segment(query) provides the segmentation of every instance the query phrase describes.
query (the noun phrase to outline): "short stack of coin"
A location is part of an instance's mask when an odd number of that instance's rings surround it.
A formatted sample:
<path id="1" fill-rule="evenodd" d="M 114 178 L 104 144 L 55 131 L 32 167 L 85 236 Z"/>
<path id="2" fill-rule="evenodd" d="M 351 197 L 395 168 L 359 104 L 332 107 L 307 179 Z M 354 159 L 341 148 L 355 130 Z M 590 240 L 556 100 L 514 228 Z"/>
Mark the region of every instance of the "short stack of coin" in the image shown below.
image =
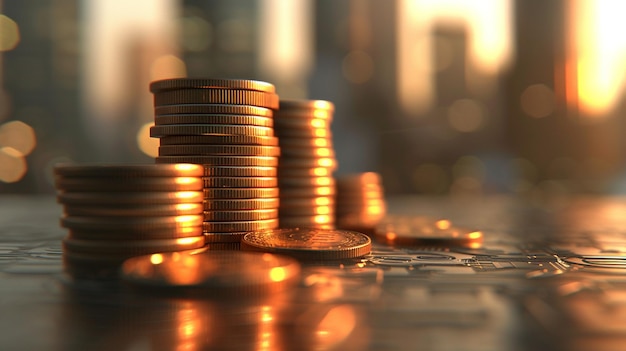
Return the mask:
<path id="1" fill-rule="evenodd" d="M 335 183 L 332 174 L 337 165 L 333 148 L 330 128 L 334 110 L 334 105 L 328 101 L 318 100 L 280 100 L 280 109 L 276 112 L 274 126 L 281 150 L 278 172 L 278 176 L 280 192 L 280 204 L 279 215 L 281 227 L 286 228 L 291 227 L 334 228 L 335 218 L 334 212 L 335 194 Z"/>
<path id="2" fill-rule="evenodd" d="M 386 206 L 384 198 L 384 192 L 380 175 L 374 172 L 364 172 L 364 173 L 340 175 L 336 176 L 336 217 L 337 227 L 342 229 L 359 231 L 367 233 L 371 233 L 373 229 L 384 217 L 386 213 Z"/>
<path id="3" fill-rule="evenodd" d="M 68 273 L 89 274 L 99 275 L 101 269 L 105 269 L 104 275 L 115 274 L 115 270 L 126 258 L 153 253 L 192 250 L 202 248 L 205 244 L 202 233 L 203 207 L 202 178 L 203 170 L 201 166 L 190 164 L 157 165 L 151 164 L 91 164 L 87 165 L 57 164 L 54 169 L 57 199 L 64 206 L 60 225 L 70 230 L 63 242 L 64 261 Z"/>
<path id="4" fill-rule="evenodd" d="M 278 228 L 278 199 L 277 167 L 280 150 L 274 131 L 273 110 L 278 109 L 278 97 L 272 84 L 253 80 L 221 79 L 193 79 L 182 78 L 156 81 L 150 84 L 150 90 L 154 96 L 155 124 L 151 129 L 151 136 L 160 138 L 159 155 L 156 159 L 157 164 L 186 162 L 204 165 L 204 219 L 203 226 L 205 239 L 209 249 L 238 249 L 241 238 L 246 231 Z"/>

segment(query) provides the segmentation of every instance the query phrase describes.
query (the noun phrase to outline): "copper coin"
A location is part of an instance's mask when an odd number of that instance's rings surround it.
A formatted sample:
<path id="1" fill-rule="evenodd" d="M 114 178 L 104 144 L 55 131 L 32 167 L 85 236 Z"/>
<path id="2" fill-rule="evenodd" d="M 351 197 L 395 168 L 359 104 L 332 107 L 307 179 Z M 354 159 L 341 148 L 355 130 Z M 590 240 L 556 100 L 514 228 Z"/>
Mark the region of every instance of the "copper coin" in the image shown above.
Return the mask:
<path id="1" fill-rule="evenodd" d="M 150 92 L 157 93 L 162 91 L 184 89 L 202 89 L 213 88 L 236 89 L 259 91 L 267 93 L 276 93 L 275 86 L 272 84 L 267 82 L 255 80 L 239 79 L 224 79 L 202 78 L 171 78 L 151 82 L 149 86 Z"/>
<path id="2" fill-rule="evenodd" d="M 203 177 L 203 181 L 204 187 L 209 188 L 274 188 L 278 186 L 278 181 L 276 177 Z"/>
<path id="3" fill-rule="evenodd" d="M 271 146 L 275 146 L 279 145 L 278 138 L 271 136 L 238 135 L 228 135 L 207 134 L 203 135 L 180 135 L 164 136 L 160 138 L 160 145 L 188 145 L 192 144 L 213 145 L 250 145 Z"/>
<path id="4" fill-rule="evenodd" d="M 84 193 L 62 192 L 57 195 L 58 202 L 67 205 L 114 205 L 129 204 L 146 205 L 167 204 L 190 203 L 200 203 L 204 200 L 204 195 L 202 191 L 177 191 L 175 192 L 135 192 L 113 193 Z"/>
<path id="5" fill-rule="evenodd" d="M 200 225 L 195 227 L 169 228 L 165 228 L 145 230 L 131 229 L 121 230 L 119 229 L 104 231 L 96 229 L 95 230 L 85 229 L 70 229 L 68 232 L 68 238 L 84 240 L 149 240 L 172 239 L 190 237 L 194 237 L 202 235 L 202 229 Z"/>
<path id="6" fill-rule="evenodd" d="M 223 124 L 179 124 L 175 125 L 171 124 L 169 125 L 155 125 L 150 128 L 150 136 L 158 138 L 166 136 L 182 135 L 197 136 L 201 136 L 206 134 L 225 135 L 245 135 L 270 137 L 274 136 L 274 129 L 270 127 L 264 127 L 258 126 Z"/>
<path id="7" fill-rule="evenodd" d="M 262 198 L 240 199 L 207 199 L 204 203 L 204 210 L 244 210 L 267 209 L 273 209 L 278 208 L 280 201 L 276 196 L 275 198 Z"/>
<path id="8" fill-rule="evenodd" d="M 209 155 L 214 156 L 221 155 L 244 156 L 273 156 L 275 157 L 280 155 L 280 148 L 276 146 L 238 145 L 163 145 L 158 148 L 159 156 L 175 156 L 184 155 L 188 156 L 193 155 Z"/>
<path id="9" fill-rule="evenodd" d="M 266 209 L 262 210 L 258 209 L 252 210 L 243 210 L 235 211 L 237 210 L 219 211 L 204 211 L 204 221 L 251 221 L 273 219 L 278 218 L 278 209 L 276 208 L 274 209 Z"/>
<path id="10" fill-rule="evenodd" d="M 109 178 L 166 177 L 193 177 L 202 176 L 203 172 L 202 167 L 194 164 L 171 164 L 167 165 L 145 164 L 109 164 L 105 163 L 99 164 L 78 164 L 62 163 L 54 165 L 54 174 L 58 176 L 69 177 L 84 177 Z"/>
<path id="11" fill-rule="evenodd" d="M 203 236 L 190 237 L 173 239 L 149 240 L 89 240 L 67 239 L 63 239 L 63 247 L 68 249 L 73 252 L 81 253 L 120 254 L 144 254 L 160 252 L 165 252 L 186 250 L 200 248 L 204 246 L 205 240 Z"/>
<path id="12" fill-rule="evenodd" d="M 158 163 L 176 163 L 183 162 L 194 163 L 213 166 L 242 166 L 265 167 L 276 167 L 278 164 L 278 158 L 273 156 L 159 156 L 154 160 Z"/>
<path id="13" fill-rule="evenodd" d="M 230 222 L 205 221 L 202 226 L 204 232 L 236 232 L 253 231 L 267 229 L 272 229 L 277 228 L 279 223 L 278 219 L 266 219 L 268 220 L 248 221 L 228 221 Z"/>
<path id="14" fill-rule="evenodd" d="M 255 106 L 245 105 L 213 104 L 172 104 L 174 105 L 158 106 L 154 107 L 155 116 L 161 116 L 187 114 L 215 114 L 238 115 L 247 115 L 265 117 L 273 117 L 274 112 L 272 109 Z"/>
<path id="15" fill-rule="evenodd" d="M 203 215 L 185 215 L 181 216 L 142 217 L 107 217 L 67 216 L 61 218 L 61 226 L 70 229 L 82 230 L 101 231 L 128 230 L 154 230 L 189 227 L 197 227 L 201 225 L 203 221 Z"/>
<path id="16" fill-rule="evenodd" d="M 88 177 L 84 178 L 74 177 L 69 178 L 56 176 L 55 185 L 58 190 L 70 192 L 117 192 L 158 191 L 162 192 L 183 191 L 195 191 L 203 189 L 203 183 L 201 178 L 197 176 L 193 177 L 146 177 L 124 178 L 104 178 Z"/>
<path id="17" fill-rule="evenodd" d="M 110 216 L 123 217 L 145 217 L 168 216 L 203 214 L 203 204 L 199 202 L 197 203 L 167 204 L 151 205 L 91 205 L 83 205 L 79 206 L 73 205 L 65 205 L 63 209 L 64 214 L 71 216 L 85 216 L 106 217 Z"/>
<path id="18" fill-rule="evenodd" d="M 206 89 L 182 89 L 161 91 L 154 93 L 154 106 L 175 105 L 183 103 L 200 104 L 218 104 L 249 105 L 273 109 L 278 109 L 279 99 L 278 94 L 258 91 L 235 89 L 211 88 Z"/>
<path id="19" fill-rule="evenodd" d="M 243 199 L 266 198 L 275 198 L 279 196 L 279 189 L 275 187 L 273 188 L 205 188 L 203 191 L 206 200 L 213 199 Z"/>
<path id="20" fill-rule="evenodd" d="M 228 115 L 206 114 L 176 114 L 174 115 L 155 115 L 154 121 L 156 125 L 168 125 L 191 124 L 207 124 L 230 125 L 245 125 L 267 127 L 274 127 L 274 122 L 273 118 L 269 117 L 242 115 Z"/>

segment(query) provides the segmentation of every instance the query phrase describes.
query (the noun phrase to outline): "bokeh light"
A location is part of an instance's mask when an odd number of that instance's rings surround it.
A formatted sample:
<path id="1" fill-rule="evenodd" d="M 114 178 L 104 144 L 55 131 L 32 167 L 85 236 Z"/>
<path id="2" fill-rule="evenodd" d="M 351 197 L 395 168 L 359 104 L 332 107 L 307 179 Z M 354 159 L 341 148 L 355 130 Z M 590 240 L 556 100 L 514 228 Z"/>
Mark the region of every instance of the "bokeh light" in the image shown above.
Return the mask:
<path id="1" fill-rule="evenodd" d="M 460 99 L 453 103 L 448 110 L 448 120 L 452 128 L 460 132 L 473 132 L 479 130 L 483 125 L 485 121 L 485 112 L 483 107 L 476 100 L 468 99 Z"/>
<path id="2" fill-rule="evenodd" d="M 19 29 L 17 23 L 8 17 L 0 13 L 0 52 L 5 51 L 9 51 L 13 49 L 17 46 L 20 41 L 20 34 Z"/>
<path id="3" fill-rule="evenodd" d="M 10 121 L 0 126 L 0 147 L 10 147 L 18 152 L 23 156 L 30 154 L 35 147 L 37 142 L 35 133 L 33 128 L 24 122 L 18 121 Z"/>
<path id="4" fill-rule="evenodd" d="M 22 179 L 26 173 L 27 169 L 27 165 L 22 153 L 21 152 L 10 147 L 2 147 L 0 150 L 0 181 L 7 183 L 13 183 Z"/>
<path id="5" fill-rule="evenodd" d="M 185 63 L 178 57 L 173 55 L 163 55 L 154 60 L 151 67 L 150 72 L 151 80 L 157 80 L 171 78 L 179 78 L 187 76 L 187 71 Z"/>
<path id="6" fill-rule="evenodd" d="M 555 108 L 555 100 L 554 91 L 544 84 L 533 84 L 526 88 L 521 95 L 520 100 L 521 107 L 524 112 L 531 117 L 538 118 L 546 117 L 552 114 Z"/>
<path id="7" fill-rule="evenodd" d="M 148 156 L 153 157 L 157 157 L 158 155 L 159 139 L 150 137 L 150 127 L 154 125 L 153 122 L 148 122 L 142 126 L 138 132 L 136 137 L 138 146 L 142 152 Z"/>

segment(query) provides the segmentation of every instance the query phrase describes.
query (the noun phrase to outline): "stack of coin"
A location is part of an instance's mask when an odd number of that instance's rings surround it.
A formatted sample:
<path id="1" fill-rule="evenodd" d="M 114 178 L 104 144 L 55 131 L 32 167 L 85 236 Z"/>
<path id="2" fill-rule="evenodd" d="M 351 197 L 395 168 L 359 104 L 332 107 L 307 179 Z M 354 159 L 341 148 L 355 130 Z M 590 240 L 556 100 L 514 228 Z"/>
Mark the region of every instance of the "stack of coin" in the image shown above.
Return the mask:
<path id="1" fill-rule="evenodd" d="M 202 180 L 203 168 L 197 165 L 187 164 L 156 165 L 152 164 L 95 164 L 87 165 L 57 164 L 54 169 L 58 200 L 64 207 L 60 225 L 70 230 L 63 242 L 64 262 L 69 273 L 89 273 L 98 274 L 100 268 L 112 268 L 105 274 L 113 273 L 126 258 L 160 252 L 192 250 L 202 248 L 205 243 L 202 233 L 203 207 Z"/>
<path id="2" fill-rule="evenodd" d="M 156 159 L 156 163 L 171 163 L 186 162 L 204 165 L 204 216 L 203 227 L 208 249 L 238 249 L 241 238 L 246 231 L 278 228 L 278 198 L 277 167 L 280 150 L 273 128 L 273 109 L 278 109 L 278 97 L 272 84 L 253 80 L 219 79 L 192 79 L 183 78 L 155 81 L 150 84 L 150 91 L 154 94 L 155 124 L 151 129 L 151 136 L 160 138 L 159 155 Z"/>
<path id="3" fill-rule="evenodd" d="M 335 106 L 330 102 L 321 100 L 280 100 L 280 107 L 275 116 L 275 129 L 281 149 L 281 155 L 278 170 L 280 194 L 280 204 L 279 215 L 281 227 L 307 227 L 333 229 L 335 221 L 334 211 L 335 191 L 335 184 L 332 174 L 337 165 L 333 148 L 330 127 Z"/>
<path id="4" fill-rule="evenodd" d="M 386 207 L 383 188 L 381 178 L 378 173 L 370 172 L 365 173 L 338 175 L 336 178 L 337 185 L 336 204 L 336 215 L 337 227 L 343 229 L 360 231 L 367 233 L 371 233 L 373 229 L 384 217 L 386 213 Z"/>

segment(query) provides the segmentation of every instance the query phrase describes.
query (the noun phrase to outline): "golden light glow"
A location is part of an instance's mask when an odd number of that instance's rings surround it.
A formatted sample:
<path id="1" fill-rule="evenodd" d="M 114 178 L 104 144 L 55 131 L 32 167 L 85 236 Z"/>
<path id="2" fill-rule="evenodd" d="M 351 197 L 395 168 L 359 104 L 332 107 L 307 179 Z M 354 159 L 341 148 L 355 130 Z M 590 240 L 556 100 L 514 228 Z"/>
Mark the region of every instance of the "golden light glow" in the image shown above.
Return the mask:
<path id="1" fill-rule="evenodd" d="M 397 237 L 397 234 L 394 232 L 387 232 L 386 237 L 386 239 L 390 241 L 394 241 Z"/>
<path id="2" fill-rule="evenodd" d="M 158 265 L 162 263 L 163 263 L 163 255 L 161 254 L 152 254 L 150 258 L 150 262 L 154 265 Z"/>
<path id="3" fill-rule="evenodd" d="M 286 272 L 284 268 L 282 267 L 275 267 L 271 269 L 270 270 L 269 275 L 270 279 L 274 282 L 280 282 L 286 279 Z"/>
<path id="4" fill-rule="evenodd" d="M 312 127 L 317 128 L 328 128 L 326 120 L 322 119 L 314 118 L 315 119 L 311 119 L 310 124 Z"/>
<path id="5" fill-rule="evenodd" d="M 313 141 L 314 145 L 317 147 L 329 147 L 327 139 L 323 138 L 315 138 Z"/>
<path id="6" fill-rule="evenodd" d="M 175 179 L 175 183 L 180 185 L 184 185 L 191 184 L 197 181 L 198 178 L 192 177 L 176 177 Z"/>
<path id="7" fill-rule="evenodd" d="M 319 109 L 315 109 L 313 112 L 313 116 L 316 118 L 325 119 L 329 119 L 332 115 L 332 110 Z"/>
<path id="8" fill-rule="evenodd" d="M 138 132 L 136 137 L 137 143 L 141 151 L 145 154 L 150 157 L 157 157 L 158 155 L 159 139 L 150 137 L 150 127 L 155 124 L 152 122 L 148 122 L 141 127 Z"/>
<path id="9" fill-rule="evenodd" d="M 17 46 L 20 41 L 20 36 L 19 29 L 17 23 L 10 18 L 0 13 L 0 52 L 5 51 L 9 51 L 13 49 Z"/>
<path id="10" fill-rule="evenodd" d="M 174 55 L 169 54 L 158 57 L 154 60 L 150 68 L 150 76 L 151 80 L 156 80 L 172 78 L 181 78 L 187 76 L 187 71 L 185 63 L 178 57 Z"/>
<path id="11" fill-rule="evenodd" d="M 570 26 L 568 30 L 571 35 L 570 42 L 572 46 L 571 51 L 574 57 L 569 58 L 575 62 L 575 70 L 569 72 L 568 80 L 577 82 L 577 90 L 578 104 L 583 114 L 591 116 L 600 116 L 612 110 L 623 94 L 626 77 L 626 69 L 624 63 L 626 59 L 626 38 L 623 34 L 626 30 L 626 22 L 622 17 L 626 10 L 626 2 L 607 0 L 580 0 L 569 3 L 572 7 L 569 20 Z M 576 74 L 575 78 L 570 76 Z"/>
<path id="12" fill-rule="evenodd" d="M 2 147 L 0 150 L 0 181 L 7 183 L 11 183 L 16 182 L 22 179 L 26 173 L 27 169 L 27 165 L 22 153 L 10 147 Z"/>
<path id="13" fill-rule="evenodd" d="M 316 138 L 326 138 L 328 135 L 328 130 L 326 129 L 314 129 L 314 133 Z"/>
<path id="14" fill-rule="evenodd" d="M 442 230 L 446 230 L 450 228 L 451 226 L 451 222 L 448 220 L 444 219 L 442 220 L 438 220 L 435 224 L 438 229 Z"/>
<path id="15" fill-rule="evenodd" d="M 315 185 L 322 186 L 328 186 L 331 184 L 332 180 L 332 178 L 328 177 L 319 177 L 315 179 Z"/>
<path id="16" fill-rule="evenodd" d="M 192 191 L 180 191 L 175 193 L 175 197 L 179 199 L 193 199 L 198 197 L 198 192 Z"/>
<path id="17" fill-rule="evenodd" d="M 397 82 L 398 98 L 402 107 L 408 112 L 419 114 L 429 110 L 436 98 L 433 83 L 433 78 L 438 66 L 433 61 L 432 29 L 436 25 L 464 26 L 467 30 L 468 46 L 467 56 L 470 67 L 488 75 L 494 75 L 502 71 L 510 63 L 513 51 L 512 36 L 513 27 L 511 0 L 400 0 L 397 7 L 397 35 L 398 39 L 397 52 Z"/>
<path id="18" fill-rule="evenodd" d="M 335 165 L 335 160 L 331 158 L 320 158 L 317 163 L 318 163 L 319 166 L 326 167 L 331 167 Z"/>
<path id="19" fill-rule="evenodd" d="M 341 305 L 331 308 L 318 324 L 316 330 L 316 334 L 320 343 L 324 346 L 323 349 L 331 349 L 340 344 L 349 337 L 349 336 L 356 327 L 357 319 L 353 307 L 348 305 Z"/>
<path id="20" fill-rule="evenodd" d="M 326 206 L 330 205 L 330 199 L 327 197 L 317 197 L 314 199 L 315 205 L 320 206 Z"/>
<path id="21" fill-rule="evenodd" d="M 203 238 L 195 237 L 188 237 L 184 238 L 178 238 L 176 239 L 176 243 L 182 245 L 186 245 L 195 243 L 202 239 Z M 186 256 L 184 257 L 189 257 L 187 256 Z M 189 258 L 191 258 L 190 256 Z"/>
<path id="22" fill-rule="evenodd" d="M 314 151 L 317 157 L 330 157 L 331 155 L 331 150 L 328 148 L 318 148 Z"/>
<path id="23" fill-rule="evenodd" d="M 482 232 L 479 231 L 475 231 L 468 234 L 468 238 L 473 240 L 482 238 Z"/>
<path id="24" fill-rule="evenodd" d="M 326 215 L 330 214 L 330 207 L 328 206 L 318 206 L 313 208 L 315 213 L 319 215 Z"/>
<path id="25" fill-rule="evenodd" d="M 311 168 L 311 173 L 316 176 L 328 176 L 329 174 L 329 172 L 327 168 L 321 167 Z"/>
<path id="26" fill-rule="evenodd" d="M 10 147 L 19 152 L 24 156 L 30 154 L 36 145 L 36 136 L 33 128 L 27 124 L 21 121 L 10 121 L 0 126 L 0 147 Z"/>
<path id="27" fill-rule="evenodd" d="M 316 215 L 314 218 L 314 222 L 318 224 L 323 224 L 330 223 L 331 219 L 330 216 L 326 215 Z"/>

